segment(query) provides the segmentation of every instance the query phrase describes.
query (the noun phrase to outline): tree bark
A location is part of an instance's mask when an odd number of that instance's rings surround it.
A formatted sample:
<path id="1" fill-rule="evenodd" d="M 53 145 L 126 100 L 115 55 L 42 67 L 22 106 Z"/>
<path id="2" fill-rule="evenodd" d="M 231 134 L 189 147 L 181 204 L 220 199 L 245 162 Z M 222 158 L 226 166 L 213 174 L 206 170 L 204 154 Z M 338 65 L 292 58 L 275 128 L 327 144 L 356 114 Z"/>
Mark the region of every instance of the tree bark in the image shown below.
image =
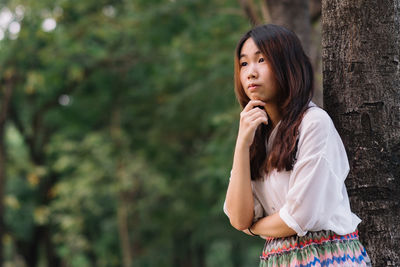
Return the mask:
<path id="1" fill-rule="evenodd" d="M 400 0 L 377 1 L 367 0 L 346 0 L 338 1 L 324 0 L 322 6 L 322 28 L 324 104 L 326 109 L 331 116 L 340 134 L 347 149 L 351 170 L 346 183 L 350 197 L 353 211 L 361 217 L 363 221 L 359 226 L 361 240 L 366 247 L 374 266 L 400 266 L 400 207 L 399 203 L 400 189 L 400 67 L 399 63 L 400 53 Z"/>
<path id="2" fill-rule="evenodd" d="M 5 168 L 6 164 L 5 134 L 6 121 L 7 121 L 11 99 L 14 85 L 14 75 L 10 72 L 5 79 L 3 85 L 1 89 L 2 97 L 0 113 L 0 267 L 1 267 L 4 261 L 3 254 L 3 244 L 2 240 L 5 232 L 4 215 L 4 201 L 3 203 L 6 181 L 6 172 Z"/>

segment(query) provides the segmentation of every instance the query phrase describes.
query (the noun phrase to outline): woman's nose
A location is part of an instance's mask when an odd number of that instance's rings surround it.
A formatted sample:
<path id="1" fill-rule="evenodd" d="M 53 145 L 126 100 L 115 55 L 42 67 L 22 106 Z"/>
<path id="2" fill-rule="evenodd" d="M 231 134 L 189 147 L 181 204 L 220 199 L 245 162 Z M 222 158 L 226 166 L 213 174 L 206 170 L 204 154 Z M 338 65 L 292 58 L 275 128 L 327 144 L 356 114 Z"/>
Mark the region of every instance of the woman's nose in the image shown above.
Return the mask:
<path id="1" fill-rule="evenodd" d="M 252 66 L 249 68 L 248 79 L 252 79 L 257 78 L 258 74 L 258 73 L 255 67 L 253 66 Z"/>

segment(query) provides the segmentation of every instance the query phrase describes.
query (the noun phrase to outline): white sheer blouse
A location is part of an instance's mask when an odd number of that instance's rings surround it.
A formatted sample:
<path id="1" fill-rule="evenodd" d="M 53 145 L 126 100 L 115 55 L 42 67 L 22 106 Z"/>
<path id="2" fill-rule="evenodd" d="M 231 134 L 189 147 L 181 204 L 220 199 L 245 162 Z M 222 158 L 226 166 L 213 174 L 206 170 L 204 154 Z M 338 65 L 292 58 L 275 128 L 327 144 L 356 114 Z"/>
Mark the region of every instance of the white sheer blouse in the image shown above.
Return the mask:
<path id="1" fill-rule="evenodd" d="M 254 201 L 254 221 L 266 216 L 278 212 L 282 220 L 300 236 L 304 236 L 308 231 L 331 230 L 340 235 L 344 235 L 353 232 L 361 221 L 355 214 L 351 212 L 349 200 L 344 182 L 349 172 L 349 166 L 346 152 L 341 139 L 335 128 L 331 119 L 325 111 L 311 103 L 311 107 L 307 110 L 299 127 L 299 134 L 297 158 L 292 171 L 283 171 L 279 172 L 275 170 L 265 175 L 264 179 L 252 182 Z M 278 127 L 274 128 L 267 145 L 267 152 L 270 148 Z M 226 208 L 224 203 L 224 212 L 228 215 Z"/>

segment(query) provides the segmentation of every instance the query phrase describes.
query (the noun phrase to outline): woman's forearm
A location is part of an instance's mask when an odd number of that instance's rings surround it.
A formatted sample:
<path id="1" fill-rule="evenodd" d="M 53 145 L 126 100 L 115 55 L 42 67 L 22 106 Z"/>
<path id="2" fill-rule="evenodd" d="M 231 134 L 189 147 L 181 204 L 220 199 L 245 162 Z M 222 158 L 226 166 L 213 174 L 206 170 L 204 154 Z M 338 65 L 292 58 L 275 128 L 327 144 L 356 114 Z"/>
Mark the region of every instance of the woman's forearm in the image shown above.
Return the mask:
<path id="1" fill-rule="evenodd" d="M 292 228 L 288 227 L 286 223 L 280 218 L 279 213 L 279 212 L 272 215 L 263 218 L 259 220 L 251 227 L 251 231 L 255 234 L 266 237 L 285 237 L 290 236 L 296 234 L 296 233 Z"/>
<path id="2" fill-rule="evenodd" d="M 255 133 L 257 128 L 261 123 L 268 124 L 268 117 L 266 111 L 256 106 L 264 107 L 266 103 L 259 100 L 250 100 L 240 114 L 240 121 L 238 135 L 235 150 L 231 177 L 227 192 L 226 201 L 226 207 L 232 226 L 239 230 L 243 230 L 251 226 L 254 214 L 254 204 L 251 183 L 250 158 L 250 147 L 254 140 Z"/>
<path id="3" fill-rule="evenodd" d="M 254 204 L 251 185 L 250 160 L 249 147 L 241 144 L 239 140 L 236 145 L 235 150 L 232 171 L 226 197 L 226 206 L 232 226 L 239 230 L 244 230 L 251 226 L 254 214 Z"/>

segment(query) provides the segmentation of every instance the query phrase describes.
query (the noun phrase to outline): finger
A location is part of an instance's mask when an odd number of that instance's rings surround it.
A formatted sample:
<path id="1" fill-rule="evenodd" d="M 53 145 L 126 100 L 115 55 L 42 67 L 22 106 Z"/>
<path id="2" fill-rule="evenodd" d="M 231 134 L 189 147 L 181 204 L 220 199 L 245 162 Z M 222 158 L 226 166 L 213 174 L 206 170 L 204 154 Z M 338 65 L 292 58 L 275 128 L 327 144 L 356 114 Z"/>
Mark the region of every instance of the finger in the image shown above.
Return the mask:
<path id="1" fill-rule="evenodd" d="M 246 107 L 248 110 L 253 109 L 258 106 L 260 106 L 264 107 L 266 103 L 260 100 L 253 100 L 249 101 L 247 105 L 246 106 Z"/>
<path id="2" fill-rule="evenodd" d="M 268 122 L 268 121 L 265 117 L 259 116 L 254 116 L 246 119 L 245 124 L 244 122 L 243 126 L 248 129 L 252 129 L 254 130 L 262 123 L 267 124 Z"/>
<path id="3" fill-rule="evenodd" d="M 255 108 L 253 108 L 248 111 L 244 110 L 241 112 L 241 116 L 246 116 L 254 114 L 258 112 L 262 112 L 260 113 L 263 114 L 266 116 L 267 114 L 265 110 L 264 109 L 253 107 Z"/>
<path id="4" fill-rule="evenodd" d="M 265 111 L 261 111 L 263 110 L 256 108 L 254 108 L 246 112 L 244 111 L 242 115 L 245 116 L 251 116 L 255 114 L 260 112 L 264 112 L 265 114 Z"/>
<path id="5" fill-rule="evenodd" d="M 253 123 L 257 126 L 263 123 L 263 124 L 268 125 L 268 119 L 265 118 L 265 117 L 262 117 L 255 119 Z"/>
<path id="6" fill-rule="evenodd" d="M 266 103 L 260 100 L 251 100 L 251 102 L 250 100 L 246 106 L 245 106 L 244 110 L 247 111 L 251 110 L 252 109 L 256 106 L 265 106 Z"/>
<path id="7" fill-rule="evenodd" d="M 264 116 L 265 115 L 254 114 L 253 116 L 249 117 L 248 121 L 251 123 L 259 119 L 262 119 L 263 123 L 265 120 L 268 124 L 268 117 Z"/>
<path id="8" fill-rule="evenodd" d="M 250 121 L 254 120 L 259 117 L 263 117 L 267 119 L 268 119 L 268 117 L 265 111 L 258 109 L 254 109 L 250 111 L 244 116 L 249 117 Z"/>

